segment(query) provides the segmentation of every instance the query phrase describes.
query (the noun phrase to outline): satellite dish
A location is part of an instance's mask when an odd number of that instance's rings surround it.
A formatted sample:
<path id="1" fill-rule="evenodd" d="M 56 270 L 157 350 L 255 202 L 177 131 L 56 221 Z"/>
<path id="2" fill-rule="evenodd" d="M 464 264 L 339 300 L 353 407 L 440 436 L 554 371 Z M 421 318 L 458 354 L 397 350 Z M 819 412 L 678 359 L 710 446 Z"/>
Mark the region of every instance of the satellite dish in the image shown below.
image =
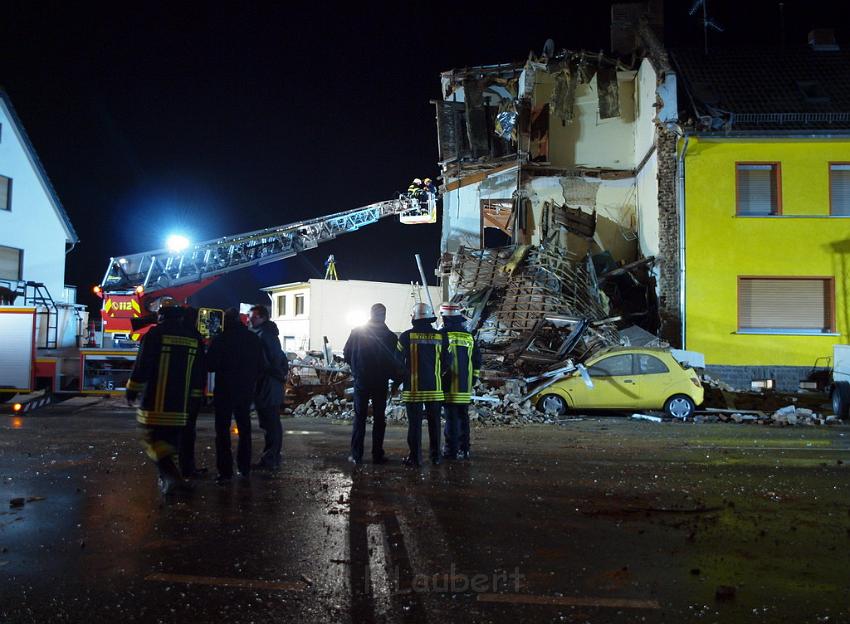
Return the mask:
<path id="1" fill-rule="evenodd" d="M 555 54 L 555 45 L 554 40 L 550 38 L 545 41 L 543 48 L 542 56 L 546 57 L 548 59 L 552 59 Z"/>

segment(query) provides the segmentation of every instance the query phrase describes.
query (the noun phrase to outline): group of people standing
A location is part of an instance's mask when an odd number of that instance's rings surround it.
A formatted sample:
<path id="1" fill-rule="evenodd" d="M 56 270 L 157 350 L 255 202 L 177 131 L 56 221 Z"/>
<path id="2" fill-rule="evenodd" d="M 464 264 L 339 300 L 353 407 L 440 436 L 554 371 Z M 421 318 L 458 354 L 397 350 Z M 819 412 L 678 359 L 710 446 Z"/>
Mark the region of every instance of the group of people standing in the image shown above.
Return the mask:
<path id="1" fill-rule="evenodd" d="M 372 440 L 372 463 L 386 463 L 383 447 L 385 428 L 385 412 L 389 388 L 402 387 L 401 399 L 406 408 L 408 419 L 408 454 L 402 462 L 406 465 L 419 467 L 422 461 L 421 434 L 423 416 L 427 422 L 429 438 L 429 455 L 432 464 L 437 465 L 444 459 L 470 459 L 469 408 L 473 386 L 480 372 L 480 353 L 458 306 L 444 303 L 440 308 L 443 324 L 442 329 L 435 329 L 433 323 L 437 320 L 430 305 L 417 302 L 412 311 L 412 327 L 397 337 L 386 325 L 386 307 L 379 303 L 372 306 L 368 323 L 353 330 L 344 348 L 344 359 L 351 367 L 354 383 L 354 420 L 349 461 L 355 464 L 363 463 L 365 431 L 369 404 L 371 400 L 373 421 Z M 440 412 L 445 412 L 445 446 L 441 449 Z"/>
<path id="2" fill-rule="evenodd" d="M 270 319 L 266 306 L 256 306 L 251 309 L 250 330 L 243 324 L 237 309 L 225 311 L 223 332 L 213 339 L 207 351 L 203 338 L 195 326 L 197 314 L 193 309 L 177 307 L 166 301 L 158 312 L 158 323 L 144 335 L 127 387 L 126 399 L 132 405 L 141 396 L 136 418 L 142 429 L 143 446 L 158 468 L 160 491 L 166 495 L 184 483 L 183 479 L 201 476 L 206 470 L 195 465 L 195 428 L 205 389 L 207 372 L 216 372 L 213 403 L 215 412 L 217 482 L 223 483 L 233 478 L 233 462 L 230 434 L 231 424 L 235 417 L 239 439 L 236 463 L 240 476 L 247 478 L 252 469 L 276 470 L 280 467 L 283 430 L 279 415 L 288 368 L 287 359 L 281 348 L 277 327 Z M 252 464 L 250 408 L 256 406 L 260 426 L 265 432 L 264 450 L 258 462 Z"/>
<path id="3" fill-rule="evenodd" d="M 247 328 L 235 308 L 225 311 L 223 331 L 205 349 L 205 341 L 196 328 L 197 313 L 192 309 L 163 304 L 158 313 L 158 323 L 145 334 L 127 387 L 126 400 L 132 405 L 140 398 L 137 414 L 145 450 L 157 466 L 160 490 L 165 495 L 206 471 L 195 465 L 195 426 L 204 395 L 208 371 L 216 373 L 213 400 L 215 415 L 217 483 L 225 483 L 234 477 L 230 431 L 234 418 L 239 436 L 235 463 L 240 477 L 247 478 L 253 469 L 277 471 L 281 463 L 283 431 L 279 413 L 289 366 L 280 343 L 278 329 L 264 305 L 253 306 Z M 458 306 L 448 304 L 441 305 L 442 329 L 434 329 L 436 319 L 430 304 L 417 303 L 412 310 L 412 327 L 398 336 L 386 326 L 386 307 L 379 302 L 372 306 L 368 323 L 353 330 L 344 347 L 344 358 L 351 366 L 354 382 L 354 419 L 349 460 L 356 465 L 363 462 L 366 423 L 370 401 L 373 415 L 372 459 L 377 465 L 388 461 L 383 448 L 386 423 L 385 412 L 389 394 L 402 386 L 401 399 L 408 413 L 408 454 L 402 463 L 412 466 L 421 466 L 421 433 L 423 416 L 428 423 L 430 463 L 437 465 L 443 459 L 470 459 L 470 440 L 468 407 L 480 366 L 480 354 Z M 259 423 L 265 434 L 265 446 L 258 462 L 252 464 L 251 415 L 252 404 L 256 408 Z M 440 412 L 445 412 L 445 446 L 441 448 Z"/>

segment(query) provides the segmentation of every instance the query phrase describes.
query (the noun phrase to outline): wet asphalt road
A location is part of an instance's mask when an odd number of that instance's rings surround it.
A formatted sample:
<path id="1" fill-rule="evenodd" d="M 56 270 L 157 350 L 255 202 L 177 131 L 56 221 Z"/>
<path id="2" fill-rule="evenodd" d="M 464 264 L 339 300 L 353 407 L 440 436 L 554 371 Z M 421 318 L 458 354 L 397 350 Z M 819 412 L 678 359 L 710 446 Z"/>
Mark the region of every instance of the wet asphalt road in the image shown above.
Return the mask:
<path id="1" fill-rule="evenodd" d="M 74 414 L 0 418 L 0 622 L 230 621 L 377 622 L 850 622 L 850 427 L 776 429 L 750 425 L 646 423 L 608 416 L 554 426 L 475 430 L 473 460 L 414 470 L 401 466 L 406 429 L 390 426 L 386 445 L 392 464 L 351 469 L 345 461 L 350 427 L 314 419 L 285 419 L 285 463 L 283 472 L 217 486 L 210 478 L 196 482 L 195 491 L 162 501 L 155 489 L 154 470 L 140 450 L 131 411 L 113 405 Z M 212 418 L 201 415 L 198 439 L 199 463 L 214 466 Z M 22 507 L 10 508 L 9 499 L 30 498 Z"/>

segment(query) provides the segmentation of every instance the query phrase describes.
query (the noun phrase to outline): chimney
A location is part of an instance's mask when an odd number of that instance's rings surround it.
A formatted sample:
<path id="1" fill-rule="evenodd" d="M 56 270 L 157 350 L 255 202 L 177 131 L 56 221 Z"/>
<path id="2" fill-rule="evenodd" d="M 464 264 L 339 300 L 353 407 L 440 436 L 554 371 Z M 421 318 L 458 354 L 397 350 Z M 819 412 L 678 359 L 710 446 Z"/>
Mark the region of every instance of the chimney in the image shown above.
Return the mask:
<path id="1" fill-rule="evenodd" d="M 828 28 L 812 29 L 808 35 L 808 42 L 813 51 L 837 51 L 840 49 L 836 41 L 834 29 Z"/>

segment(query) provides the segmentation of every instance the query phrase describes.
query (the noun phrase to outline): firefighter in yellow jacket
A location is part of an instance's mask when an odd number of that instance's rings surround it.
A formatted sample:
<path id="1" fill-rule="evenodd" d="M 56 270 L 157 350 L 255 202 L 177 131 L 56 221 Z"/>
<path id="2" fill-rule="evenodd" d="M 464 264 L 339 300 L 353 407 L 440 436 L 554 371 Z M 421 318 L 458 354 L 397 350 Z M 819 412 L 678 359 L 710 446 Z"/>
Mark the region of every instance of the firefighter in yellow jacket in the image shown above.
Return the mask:
<path id="1" fill-rule="evenodd" d="M 408 421 L 408 437 L 409 455 L 403 460 L 404 465 L 419 466 L 421 458 L 421 430 L 423 415 L 428 420 L 429 449 L 432 465 L 440 464 L 440 414 L 444 395 L 442 383 L 443 372 L 448 366 L 448 338 L 445 334 L 433 328 L 432 324 L 436 319 L 430 304 L 420 303 L 413 306 L 412 327 L 399 336 L 398 347 L 400 364 L 404 372 L 402 392 L 402 401 L 406 406 Z"/>
<path id="2" fill-rule="evenodd" d="M 195 333 L 183 323 L 184 311 L 166 300 L 159 311 L 158 322 L 142 339 L 138 355 L 127 386 L 126 399 L 131 406 L 141 394 L 141 400 L 137 410 L 137 420 L 143 430 L 142 442 L 148 456 L 156 463 L 159 473 L 159 487 L 162 494 L 170 493 L 183 482 L 176 461 L 182 430 L 186 424 L 190 401 L 201 397 L 204 377 L 203 346 Z"/>
<path id="3" fill-rule="evenodd" d="M 459 306 L 445 302 L 439 309 L 443 322 L 442 332 L 448 337 L 450 365 L 444 377 L 444 410 L 446 418 L 445 431 L 445 448 L 443 456 L 449 459 L 470 459 L 470 434 L 468 409 L 471 399 L 474 383 L 479 376 L 481 363 L 480 352 L 472 334 L 467 329 L 466 320 L 462 315 Z"/>

